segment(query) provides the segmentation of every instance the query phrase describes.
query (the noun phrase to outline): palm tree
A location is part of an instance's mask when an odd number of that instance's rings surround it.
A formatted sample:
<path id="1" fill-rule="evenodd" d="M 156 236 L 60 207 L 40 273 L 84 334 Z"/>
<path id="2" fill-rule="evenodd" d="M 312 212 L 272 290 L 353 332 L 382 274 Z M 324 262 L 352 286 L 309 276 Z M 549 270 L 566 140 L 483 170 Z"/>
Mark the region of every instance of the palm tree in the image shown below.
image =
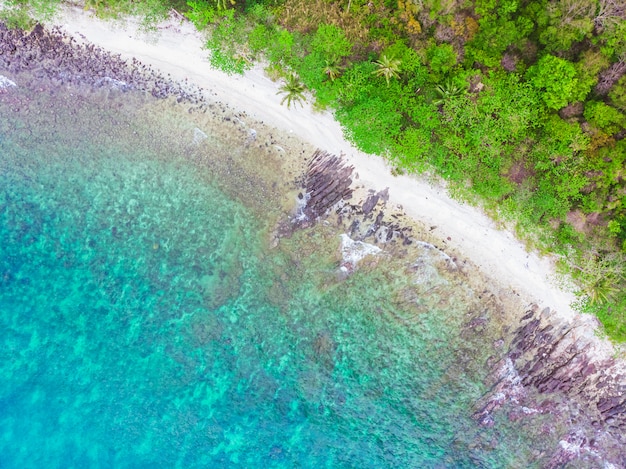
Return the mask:
<path id="1" fill-rule="evenodd" d="M 225 10 L 236 4 L 236 0 L 214 0 L 215 3 L 218 10 Z"/>
<path id="2" fill-rule="evenodd" d="M 613 300 L 615 296 L 620 290 L 615 279 L 605 277 L 605 278 L 600 279 L 593 284 L 588 286 L 586 290 L 592 305 L 601 305 Z"/>
<path id="3" fill-rule="evenodd" d="M 341 72 L 341 69 L 336 60 L 326 60 L 324 69 L 323 70 L 324 74 L 327 75 L 330 80 L 333 81 L 338 78 Z"/>
<path id="4" fill-rule="evenodd" d="M 452 80 L 448 80 L 444 85 L 436 85 L 435 89 L 440 98 L 432 102 L 438 106 L 443 104 L 452 98 L 462 96 L 465 92 L 465 90 L 457 86 Z"/>
<path id="5" fill-rule="evenodd" d="M 304 93 L 306 88 L 297 75 L 293 73 L 285 78 L 285 83 L 281 86 L 276 94 L 285 94 L 280 104 L 282 105 L 286 100 L 288 109 L 289 109 L 292 103 L 299 102 L 303 108 L 302 102 L 307 102 Z"/>
<path id="6" fill-rule="evenodd" d="M 380 57 L 378 61 L 374 62 L 378 65 L 378 69 L 373 72 L 371 72 L 377 76 L 383 76 L 386 80 L 388 87 L 390 82 L 390 78 L 398 78 L 401 64 L 401 60 L 396 58 L 390 57 L 383 53 Z"/>

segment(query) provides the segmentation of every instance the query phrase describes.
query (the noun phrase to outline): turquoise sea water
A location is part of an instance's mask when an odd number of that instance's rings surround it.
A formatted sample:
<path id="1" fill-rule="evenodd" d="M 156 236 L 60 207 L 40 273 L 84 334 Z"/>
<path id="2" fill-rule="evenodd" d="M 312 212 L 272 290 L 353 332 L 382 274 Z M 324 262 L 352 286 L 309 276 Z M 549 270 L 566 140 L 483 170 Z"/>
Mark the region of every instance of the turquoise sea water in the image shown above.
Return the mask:
<path id="1" fill-rule="evenodd" d="M 338 274 L 339 230 L 323 225 L 300 232 L 271 248 L 271 231 L 281 213 L 280 187 L 246 172 L 255 164 L 238 165 L 235 155 L 248 154 L 242 139 L 230 141 L 206 126 L 207 139 L 194 143 L 195 127 L 173 111 L 157 115 L 158 106 L 128 94 L 74 94 L 70 105 L 64 104 L 65 92 L 43 93 L 20 88 L 0 95 L 0 467 L 304 467 L 353 468 L 416 467 L 532 467 L 547 438 L 534 439 L 504 418 L 493 428 L 481 428 L 471 417 L 475 403 L 484 393 L 491 338 L 462 332 L 468 309 L 487 308 L 460 278 L 442 271 L 427 253 L 402 260 L 383 253 L 346 279 Z M 258 149 L 259 168 L 268 168 L 267 154 Z"/>

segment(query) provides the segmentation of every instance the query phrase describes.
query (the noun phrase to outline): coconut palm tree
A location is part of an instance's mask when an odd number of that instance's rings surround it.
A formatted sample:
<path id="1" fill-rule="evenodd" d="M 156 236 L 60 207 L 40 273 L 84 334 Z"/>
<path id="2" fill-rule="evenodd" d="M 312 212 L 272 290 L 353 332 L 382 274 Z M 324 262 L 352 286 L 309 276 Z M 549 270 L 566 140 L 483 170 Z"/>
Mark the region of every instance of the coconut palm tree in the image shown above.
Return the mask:
<path id="1" fill-rule="evenodd" d="M 445 84 L 436 86 L 435 89 L 440 98 L 432 102 L 438 106 L 443 104 L 447 101 L 454 97 L 457 97 L 465 94 L 465 90 L 462 88 L 457 86 L 452 80 L 448 80 Z"/>
<path id="2" fill-rule="evenodd" d="M 600 305 L 608 303 L 614 300 L 616 296 L 621 290 L 626 279 L 624 265 L 626 265 L 626 255 L 623 253 L 613 253 L 605 255 L 601 255 L 595 252 L 587 252 L 570 265 L 581 273 L 580 279 L 583 291 L 587 294 L 591 305 Z"/>
<path id="3" fill-rule="evenodd" d="M 214 0 L 215 3 L 218 10 L 225 10 L 236 4 L 236 0 Z"/>
<path id="4" fill-rule="evenodd" d="M 324 70 L 323 68 L 323 73 L 328 76 L 331 81 L 333 81 L 340 76 L 341 70 L 340 66 L 338 65 L 336 60 L 326 60 Z"/>
<path id="5" fill-rule="evenodd" d="M 601 305 L 613 300 L 620 290 L 620 289 L 614 279 L 608 278 L 601 278 L 592 285 L 588 286 L 586 290 L 592 305 Z"/>
<path id="6" fill-rule="evenodd" d="M 292 73 L 285 78 L 285 83 L 281 86 L 276 94 L 283 94 L 285 95 L 281 101 L 281 105 L 286 102 L 289 109 L 292 103 L 299 102 L 303 106 L 302 102 L 307 102 L 304 93 L 306 88 L 297 75 Z"/>
<path id="7" fill-rule="evenodd" d="M 388 87 L 390 82 L 390 78 L 398 78 L 401 64 L 401 60 L 396 58 L 390 57 L 383 53 L 375 63 L 378 65 L 378 69 L 373 72 L 371 72 L 377 76 L 383 76 L 386 80 Z"/>

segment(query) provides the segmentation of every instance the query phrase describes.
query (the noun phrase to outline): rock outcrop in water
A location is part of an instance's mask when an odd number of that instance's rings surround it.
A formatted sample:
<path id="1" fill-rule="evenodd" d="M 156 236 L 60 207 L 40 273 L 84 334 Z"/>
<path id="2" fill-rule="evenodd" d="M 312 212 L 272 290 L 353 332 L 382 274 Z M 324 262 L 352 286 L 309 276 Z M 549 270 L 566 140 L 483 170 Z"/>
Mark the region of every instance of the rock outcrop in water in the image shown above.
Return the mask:
<path id="1" fill-rule="evenodd" d="M 494 426 L 494 415 L 497 410 L 507 408 L 509 419 L 518 419 L 537 414 L 551 414 L 550 430 L 563 429 L 558 446 L 546 460 L 544 467 L 553 468 L 561 467 L 576 459 L 586 467 L 603 467 L 608 462 L 615 467 L 626 467 L 626 371 L 615 359 L 601 359 L 595 349 L 598 343 L 589 324 L 580 319 L 570 322 L 560 319 L 547 308 L 540 312 L 537 307 L 532 307 L 521 319 L 507 353 L 494 367 L 491 378 L 493 386 L 491 390 L 480 403 L 475 418 L 484 426 Z"/>
<path id="2" fill-rule="evenodd" d="M 356 241 L 367 241 L 375 244 L 395 242 L 399 240 L 405 245 L 413 243 L 409 238 L 412 229 L 408 226 L 402 226 L 398 220 L 400 215 L 392 210 L 388 210 L 386 205 L 389 199 L 388 189 L 377 191 L 370 190 L 363 200 L 353 202 L 355 195 L 354 181 L 358 176 L 354 176 L 354 167 L 346 165 L 342 157 L 318 149 L 313 155 L 298 183 L 300 187 L 299 202 L 296 212 L 290 220 L 282 222 L 277 231 L 277 237 L 289 236 L 296 230 L 311 227 L 321 220 L 333 218 L 338 225 L 345 225 L 349 237 Z"/>
<path id="3" fill-rule="evenodd" d="M 301 191 L 298 195 L 299 200 L 295 212 L 286 220 L 280 221 L 274 235 L 276 244 L 281 237 L 289 237 L 297 230 L 309 228 L 322 221 L 327 224 L 343 227 L 346 232 L 342 235 L 340 272 L 348 275 L 353 273 L 359 260 L 368 254 L 381 253 L 380 245 L 405 247 L 412 244 L 420 250 L 432 250 L 438 252 L 447 270 L 456 270 L 455 259 L 451 258 L 438 247 L 432 244 L 414 240 L 411 223 L 402 223 L 403 214 L 400 207 L 388 207 L 389 193 L 388 188 L 380 191 L 371 190 L 365 191 L 360 186 L 354 187 L 359 175 L 354 173 L 354 168 L 345 164 L 343 157 L 319 150 L 314 152 L 303 173 L 296 181 Z"/>
<path id="4" fill-rule="evenodd" d="M 302 205 L 294 221 L 295 228 L 303 228 L 311 226 L 330 209 L 341 200 L 349 200 L 352 196 L 353 190 L 351 190 L 353 166 L 345 166 L 342 158 L 317 149 L 309 163 L 304 176 L 303 188 L 305 192 Z"/>

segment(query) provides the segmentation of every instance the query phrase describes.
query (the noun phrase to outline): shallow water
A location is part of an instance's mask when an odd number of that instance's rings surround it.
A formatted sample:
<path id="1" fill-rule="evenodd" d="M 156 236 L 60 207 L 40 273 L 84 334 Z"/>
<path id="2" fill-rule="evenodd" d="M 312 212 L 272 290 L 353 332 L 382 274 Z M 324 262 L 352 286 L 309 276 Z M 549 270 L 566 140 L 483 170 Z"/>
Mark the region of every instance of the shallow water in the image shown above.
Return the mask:
<path id="1" fill-rule="evenodd" d="M 0 394 L 0 466 L 11 467 L 531 467 L 537 463 L 537 452 L 552 443 L 548 437 L 536 438 L 502 416 L 494 428 L 481 428 L 471 416 L 477 400 L 485 393 L 486 359 L 494 352 L 490 335 L 469 333 L 463 326 L 469 310 L 489 309 L 458 275 L 447 273 L 427 249 L 411 251 L 407 258 L 392 257 L 389 252 L 363 261 L 356 273 L 345 279 L 339 272 L 340 230 L 321 224 L 271 246 L 271 230 L 281 216 L 291 187 L 268 178 L 281 176 L 265 148 L 249 148 L 243 131 L 230 138 L 208 123 L 199 134 L 188 113 L 127 93 L 73 92 L 71 105 L 64 105 L 65 91 L 36 92 L 23 88 L 0 93 Z"/>

